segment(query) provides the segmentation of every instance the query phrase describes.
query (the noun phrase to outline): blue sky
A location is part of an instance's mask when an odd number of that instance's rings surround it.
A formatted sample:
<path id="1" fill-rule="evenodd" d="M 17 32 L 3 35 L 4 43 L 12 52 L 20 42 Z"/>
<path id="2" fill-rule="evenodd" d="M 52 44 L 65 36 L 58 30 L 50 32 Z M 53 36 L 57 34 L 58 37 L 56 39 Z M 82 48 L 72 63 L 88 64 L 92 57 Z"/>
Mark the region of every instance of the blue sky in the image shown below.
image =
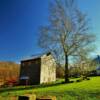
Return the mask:
<path id="1" fill-rule="evenodd" d="M 41 52 L 37 44 L 38 36 L 38 29 L 40 25 L 45 25 L 43 24 L 47 23 L 48 9 L 48 1 L 50 0 L 0 0 L 0 61 L 12 61 L 19 62 L 23 57 L 30 56 L 34 54 L 37 54 Z M 96 43 L 97 49 L 94 54 L 98 54 L 100 51 L 100 46 L 99 48 L 100 40 L 100 19 L 100 8 L 99 3 L 100 5 L 100 0 L 78 0 L 78 5 L 83 12 L 86 12 L 91 20 L 90 25 L 91 23 L 91 32 L 92 32 L 97 35 Z"/>

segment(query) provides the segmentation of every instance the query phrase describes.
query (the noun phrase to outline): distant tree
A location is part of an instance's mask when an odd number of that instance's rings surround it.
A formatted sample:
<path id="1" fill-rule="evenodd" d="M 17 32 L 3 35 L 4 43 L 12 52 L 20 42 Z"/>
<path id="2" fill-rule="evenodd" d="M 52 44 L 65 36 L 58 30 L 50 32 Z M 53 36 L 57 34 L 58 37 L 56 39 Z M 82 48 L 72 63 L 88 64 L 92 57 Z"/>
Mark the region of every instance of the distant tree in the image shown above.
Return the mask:
<path id="1" fill-rule="evenodd" d="M 65 66 L 65 81 L 66 83 L 69 82 L 69 69 L 68 71 L 69 56 L 78 56 L 80 51 L 86 51 L 89 47 L 90 49 L 89 45 L 93 42 L 94 42 L 94 35 L 90 34 L 89 31 L 89 27 L 88 20 L 86 14 L 82 13 L 78 7 L 76 6 L 75 1 L 77 0 L 52 0 L 54 1 L 50 3 L 49 10 L 49 16 L 48 25 L 42 26 L 40 28 L 39 46 L 43 48 L 51 50 L 52 52 L 56 51 L 58 52 L 56 56 L 56 58 L 60 56 L 61 55 L 63 55 Z M 61 58 L 60 62 L 62 60 Z"/>
<path id="2" fill-rule="evenodd" d="M 59 78 L 64 78 L 64 74 L 66 73 L 64 73 L 65 71 L 64 67 L 60 66 L 62 67 L 58 66 L 56 68 L 56 77 Z"/>
<path id="3" fill-rule="evenodd" d="M 93 62 L 93 58 L 90 58 L 88 52 L 89 51 L 83 52 L 81 50 L 77 59 L 75 59 L 76 61 L 76 65 L 80 70 L 79 69 L 80 73 L 79 71 L 80 75 L 87 77 L 90 73 L 91 71 L 95 69 L 95 63 Z M 91 48 L 90 47 L 90 49 L 91 49 Z"/>

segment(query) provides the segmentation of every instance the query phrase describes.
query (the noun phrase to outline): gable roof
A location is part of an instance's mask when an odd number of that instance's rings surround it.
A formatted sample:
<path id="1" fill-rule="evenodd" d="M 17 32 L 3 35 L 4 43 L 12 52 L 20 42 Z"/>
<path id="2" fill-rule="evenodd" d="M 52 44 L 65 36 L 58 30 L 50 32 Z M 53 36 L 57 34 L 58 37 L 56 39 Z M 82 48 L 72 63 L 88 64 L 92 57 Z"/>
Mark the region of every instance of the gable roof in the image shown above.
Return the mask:
<path id="1" fill-rule="evenodd" d="M 44 55 L 50 55 L 52 53 L 50 52 L 44 52 L 44 53 L 33 55 L 25 58 L 20 61 L 26 61 L 36 59 L 40 58 Z"/>

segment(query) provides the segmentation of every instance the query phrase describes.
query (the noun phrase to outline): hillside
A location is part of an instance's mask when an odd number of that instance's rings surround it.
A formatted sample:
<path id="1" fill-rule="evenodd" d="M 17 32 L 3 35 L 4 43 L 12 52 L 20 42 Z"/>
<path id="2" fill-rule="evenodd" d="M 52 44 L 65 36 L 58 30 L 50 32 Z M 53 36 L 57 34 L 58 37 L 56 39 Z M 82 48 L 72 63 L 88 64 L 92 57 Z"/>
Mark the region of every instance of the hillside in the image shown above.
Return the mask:
<path id="1" fill-rule="evenodd" d="M 100 100 L 100 77 L 90 77 L 90 80 L 85 80 L 81 82 L 76 82 L 75 80 L 77 79 L 71 79 L 75 81 L 74 83 L 64 84 L 62 84 L 63 80 L 60 80 L 56 83 L 48 86 L 44 85 L 36 86 L 20 86 L 9 88 L 4 88 L 0 90 L 1 100 L 13 100 L 9 98 L 13 97 L 17 98 L 17 96 L 27 94 L 35 94 L 39 97 L 44 96 L 56 96 L 57 98 L 57 100 Z M 60 82 L 59 84 L 57 83 Z M 13 99 L 16 100 L 18 99 Z"/>
<path id="2" fill-rule="evenodd" d="M 8 80 L 17 80 L 19 75 L 19 71 L 20 65 L 13 62 L 0 62 L 0 82 L 4 82 Z"/>

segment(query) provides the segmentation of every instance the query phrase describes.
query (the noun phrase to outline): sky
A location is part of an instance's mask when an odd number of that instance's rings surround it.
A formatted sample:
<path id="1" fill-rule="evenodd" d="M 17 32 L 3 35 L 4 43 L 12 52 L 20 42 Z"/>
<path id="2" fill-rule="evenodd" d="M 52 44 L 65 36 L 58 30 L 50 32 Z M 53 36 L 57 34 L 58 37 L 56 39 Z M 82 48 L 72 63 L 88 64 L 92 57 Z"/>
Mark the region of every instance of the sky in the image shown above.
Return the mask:
<path id="1" fill-rule="evenodd" d="M 0 0 L 0 61 L 9 61 L 20 62 L 20 60 L 28 56 L 35 55 L 41 52 L 43 52 L 42 51 L 37 44 L 38 39 L 39 35 L 38 32 L 39 26 L 44 25 L 47 23 L 48 13 L 48 1 L 50 0 Z M 100 45 L 99 47 L 100 41 L 100 19 L 100 8 L 99 3 L 100 5 L 100 0 L 78 0 L 78 5 L 81 10 L 86 13 L 87 13 L 89 20 L 90 18 L 91 32 L 93 32 L 96 36 L 96 46 L 97 48 L 95 52 L 94 53 L 95 55 L 100 54 Z"/>

